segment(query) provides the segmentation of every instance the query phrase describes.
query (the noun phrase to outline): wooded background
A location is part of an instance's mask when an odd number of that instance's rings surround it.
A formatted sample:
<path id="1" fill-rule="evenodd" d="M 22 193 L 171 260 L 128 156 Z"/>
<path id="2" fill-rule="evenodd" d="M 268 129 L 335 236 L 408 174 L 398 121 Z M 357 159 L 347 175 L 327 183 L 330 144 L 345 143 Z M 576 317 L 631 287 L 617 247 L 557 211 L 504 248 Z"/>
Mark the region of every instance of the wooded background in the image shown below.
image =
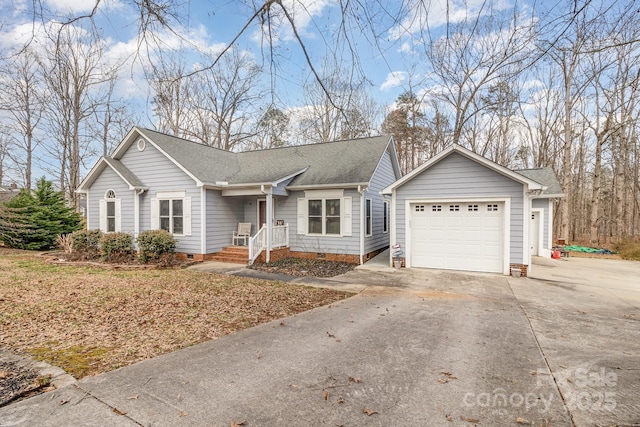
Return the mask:
<path id="1" fill-rule="evenodd" d="M 340 1 L 339 31 L 324 34 L 327 49 L 320 62 L 310 57 L 293 13 L 304 1 L 247 2 L 247 23 L 221 51 L 213 53 L 182 46 L 170 49 L 158 42 L 158 28 L 170 28 L 176 34 L 180 18 L 178 2 L 127 1 L 139 11 L 139 48 L 131 60 L 144 62 L 149 91 L 144 108 L 114 91 L 127 62 L 115 60 L 106 54 L 108 44 L 95 20 L 95 10 L 90 14 L 52 19 L 43 1 L 33 0 L 34 35 L 27 43 L 0 51 L 0 182 L 16 181 L 31 189 L 35 169 L 55 179 L 74 205 L 79 204 L 74 189 L 99 155 L 107 155 L 133 125 L 142 123 L 157 130 L 227 150 L 248 150 L 360 137 L 383 133 L 393 134 L 403 173 L 411 170 L 454 142 L 509 168 L 553 167 L 567 196 L 556 203 L 555 237 L 595 245 L 640 236 L 640 167 L 639 152 L 640 14 L 634 2 L 567 1 L 543 11 L 525 4 L 502 10 L 487 2 L 484 9 L 433 31 L 427 21 L 431 2 Z M 369 34 L 373 46 L 388 28 L 403 28 L 402 39 L 411 53 L 402 67 L 406 77 L 402 93 L 391 106 L 377 101 L 356 47 L 351 44 L 354 28 Z M 307 62 L 303 106 L 286 105 L 279 101 L 278 91 L 284 77 L 274 33 L 287 26 Z M 259 28 L 263 35 L 262 61 L 235 45 L 248 28 Z M 380 64 L 384 64 L 384 47 L 380 46 Z M 411 29 L 401 24 L 412 18 Z M 376 19 L 383 9 L 385 19 Z"/>

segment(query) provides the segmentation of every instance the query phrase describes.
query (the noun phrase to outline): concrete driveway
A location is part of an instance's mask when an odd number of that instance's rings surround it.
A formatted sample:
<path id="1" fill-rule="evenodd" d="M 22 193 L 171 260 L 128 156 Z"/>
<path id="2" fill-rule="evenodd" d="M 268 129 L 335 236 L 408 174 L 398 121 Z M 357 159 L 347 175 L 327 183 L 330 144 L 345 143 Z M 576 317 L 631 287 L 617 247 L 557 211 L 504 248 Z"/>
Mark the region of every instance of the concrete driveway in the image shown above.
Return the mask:
<path id="1" fill-rule="evenodd" d="M 581 426 L 640 426 L 640 262 L 579 258 L 571 258 L 567 260 L 538 260 L 531 273 L 535 280 L 509 280 L 514 293 L 530 321 L 538 342 L 548 362 L 560 391 L 576 425 Z"/>
<path id="2" fill-rule="evenodd" d="M 627 425 L 639 422 L 638 391 L 638 286 L 630 282 L 614 292 L 583 283 L 590 278 L 574 277 L 578 284 L 570 283 L 582 261 L 549 261 L 550 266 L 535 266 L 534 272 L 543 279 L 511 279 L 495 275 L 422 270 L 360 269 L 321 285 L 364 289 L 360 294 L 340 303 L 270 323 L 82 381 L 75 385 L 0 409 L 0 425 L 60 425 L 227 426 L 244 421 L 246 426 L 473 425 Z M 611 372 L 616 374 L 615 385 L 601 385 L 587 380 L 602 370 L 612 384 Z M 571 405 L 572 392 L 585 401 L 588 392 L 591 405 Z M 615 408 L 605 408 L 605 391 L 614 391 Z M 629 271 L 618 271 L 623 276 L 640 271 L 637 264 L 629 264 Z M 593 406 L 601 391 L 603 409 Z"/>

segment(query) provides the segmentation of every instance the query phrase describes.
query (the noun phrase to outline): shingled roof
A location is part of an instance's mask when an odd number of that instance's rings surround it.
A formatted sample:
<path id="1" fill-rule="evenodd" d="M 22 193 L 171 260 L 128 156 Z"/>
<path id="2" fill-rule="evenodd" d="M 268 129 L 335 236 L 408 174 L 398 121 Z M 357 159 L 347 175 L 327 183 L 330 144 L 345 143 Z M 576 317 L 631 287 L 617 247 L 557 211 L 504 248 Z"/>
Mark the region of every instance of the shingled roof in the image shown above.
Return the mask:
<path id="1" fill-rule="evenodd" d="M 235 153 L 207 146 L 188 140 L 171 136 L 147 129 L 135 128 L 143 135 L 155 144 L 201 182 L 211 184 L 221 181 L 227 182 L 231 185 L 240 184 L 272 183 L 298 173 L 288 186 L 297 187 L 343 184 L 361 184 L 369 182 L 384 152 L 390 144 L 391 136 L 380 136 L 338 141 Z"/>
<path id="2" fill-rule="evenodd" d="M 555 173 L 552 168 L 548 167 L 541 167 L 543 168 L 523 169 L 515 170 L 513 171 L 547 187 L 542 194 L 544 195 L 560 197 L 563 196 L 563 192 Z"/>

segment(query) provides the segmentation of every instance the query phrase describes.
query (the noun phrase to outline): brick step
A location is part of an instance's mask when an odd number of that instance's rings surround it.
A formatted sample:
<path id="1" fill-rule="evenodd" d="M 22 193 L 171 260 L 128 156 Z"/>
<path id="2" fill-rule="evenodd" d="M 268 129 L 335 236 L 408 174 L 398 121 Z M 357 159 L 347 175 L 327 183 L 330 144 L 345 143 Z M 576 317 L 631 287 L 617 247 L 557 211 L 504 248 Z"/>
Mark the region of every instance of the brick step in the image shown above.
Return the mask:
<path id="1" fill-rule="evenodd" d="M 248 254 L 248 247 L 244 246 L 227 246 L 229 247 L 224 247 L 221 252 L 222 253 L 231 253 Z"/>
<path id="2" fill-rule="evenodd" d="M 248 264 L 248 257 L 243 257 L 231 256 L 220 253 L 218 253 L 218 254 L 210 256 L 206 259 L 212 261 L 223 262 L 241 264 Z"/>

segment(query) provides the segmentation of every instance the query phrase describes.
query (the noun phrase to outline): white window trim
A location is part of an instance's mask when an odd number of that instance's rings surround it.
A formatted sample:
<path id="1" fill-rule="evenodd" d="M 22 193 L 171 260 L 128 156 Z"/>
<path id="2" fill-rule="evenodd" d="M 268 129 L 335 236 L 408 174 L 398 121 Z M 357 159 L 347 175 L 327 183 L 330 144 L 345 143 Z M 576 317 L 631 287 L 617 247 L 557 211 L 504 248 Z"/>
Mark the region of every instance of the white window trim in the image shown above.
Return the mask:
<path id="1" fill-rule="evenodd" d="M 114 202 L 115 218 L 115 230 L 110 232 L 122 232 L 121 215 L 121 199 L 117 197 L 117 193 L 112 189 L 108 189 L 104 194 L 103 198 L 99 200 L 99 229 L 105 233 L 109 233 L 108 229 L 107 206 L 108 202 Z M 106 198 L 111 192 L 115 197 Z"/>
<path id="2" fill-rule="evenodd" d="M 369 237 L 373 235 L 373 200 L 370 198 L 366 198 L 365 201 L 365 237 Z M 367 219 L 367 204 L 369 207 L 369 216 Z M 368 234 L 367 232 L 367 225 L 369 229 L 369 230 Z"/>
<path id="3" fill-rule="evenodd" d="M 150 202 L 151 206 L 151 216 L 150 221 L 151 229 L 154 230 L 160 229 L 159 204 L 161 200 L 167 200 L 171 201 L 176 200 L 182 200 L 183 204 L 183 232 L 180 234 L 171 233 L 175 236 L 192 236 L 192 224 L 191 201 L 191 197 L 186 197 L 186 191 L 165 191 L 163 192 L 157 192 L 155 198 L 152 198 Z M 170 203 L 170 213 L 172 218 L 172 208 Z M 172 229 L 172 220 L 170 224 Z"/>
<path id="4" fill-rule="evenodd" d="M 305 198 L 298 198 L 297 213 L 297 234 L 301 235 L 317 237 L 333 237 L 337 238 L 342 237 L 352 236 L 352 197 L 334 197 L 338 193 L 334 190 L 330 191 L 305 191 Z M 340 234 L 326 234 L 326 200 L 334 200 L 336 199 L 340 200 Z M 322 225 L 323 233 L 308 233 L 308 206 L 309 200 L 322 200 Z M 323 193 L 324 197 L 317 197 L 319 193 Z M 343 194 L 343 190 L 339 190 L 339 194 Z"/>

